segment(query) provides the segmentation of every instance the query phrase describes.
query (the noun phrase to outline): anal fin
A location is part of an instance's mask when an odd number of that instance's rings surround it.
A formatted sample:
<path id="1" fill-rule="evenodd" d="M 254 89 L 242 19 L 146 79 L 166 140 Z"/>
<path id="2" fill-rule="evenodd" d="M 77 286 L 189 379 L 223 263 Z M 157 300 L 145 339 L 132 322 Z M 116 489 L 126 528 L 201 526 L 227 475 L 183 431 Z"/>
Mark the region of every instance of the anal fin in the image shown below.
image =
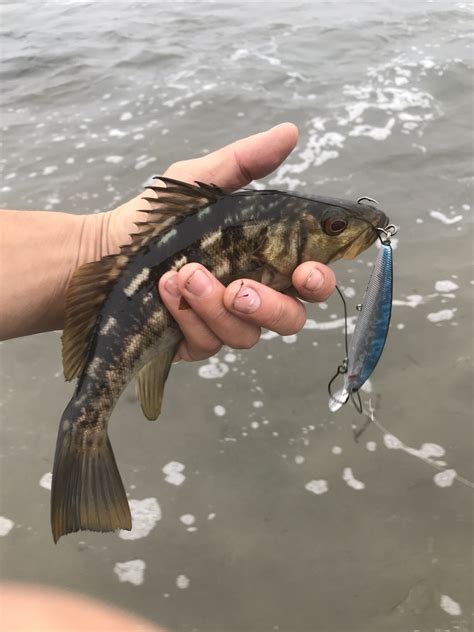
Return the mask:
<path id="1" fill-rule="evenodd" d="M 136 389 L 142 410 L 147 419 L 156 421 L 161 411 L 162 402 L 165 383 L 169 373 L 171 365 L 175 356 L 178 343 L 164 349 L 152 360 L 142 368 L 138 374 Z"/>

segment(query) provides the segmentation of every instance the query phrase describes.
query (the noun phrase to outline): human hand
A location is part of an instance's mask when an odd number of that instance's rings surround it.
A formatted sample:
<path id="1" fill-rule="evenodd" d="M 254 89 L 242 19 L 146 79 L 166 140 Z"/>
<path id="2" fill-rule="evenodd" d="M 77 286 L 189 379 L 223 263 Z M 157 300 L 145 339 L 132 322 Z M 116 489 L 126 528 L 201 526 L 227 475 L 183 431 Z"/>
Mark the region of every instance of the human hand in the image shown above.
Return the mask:
<path id="1" fill-rule="evenodd" d="M 162 299 L 182 330 L 185 338 L 178 350 L 177 359 L 200 360 L 215 354 L 223 344 L 236 348 L 250 348 L 258 342 L 261 326 L 286 336 L 296 333 L 303 327 L 307 315 L 304 306 L 298 299 L 285 295 L 255 281 L 246 279 L 235 281 L 226 288 L 199 263 L 186 264 L 179 272 L 167 272 L 159 281 L 159 291 Z M 278 167 L 293 149 L 297 140 L 297 129 L 293 124 L 285 123 L 267 131 L 235 142 L 204 157 L 175 163 L 164 174 L 170 177 L 192 183 L 197 180 L 214 183 L 226 191 L 231 191 L 245 186 L 254 179 L 264 177 Z M 310 302 L 325 300 L 335 288 L 335 274 L 323 263 L 307 262 L 300 265 L 293 274 L 293 285 L 301 297 Z M 115 243 L 124 242 L 131 231 L 131 222 L 136 220 L 137 209 L 144 206 L 140 196 L 112 213 L 110 230 L 115 232 Z M 191 309 L 180 309 L 181 297 L 185 299 Z"/>
<path id="2" fill-rule="evenodd" d="M 130 234 L 136 231 L 134 223 L 143 219 L 142 209 L 148 207 L 141 194 L 114 210 L 103 213 L 81 215 L 47 211 L 5 210 L 0 213 L 0 284 L 4 301 L 0 313 L 0 339 L 4 339 L 62 328 L 67 289 L 74 273 L 81 265 L 119 252 L 119 247 L 130 240 Z M 185 339 L 177 356 L 184 359 L 201 359 L 212 355 L 223 343 L 238 348 L 248 348 L 258 341 L 260 327 L 266 327 L 283 334 L 295 333 L 303 326 L 306 311 L 300 302 L 250 280 L 232 283 L 227 289 L 199 265 L 190 264 L 183 267 L 174 280 L 176 291 L 170 293 L 166 288 L 170 273 L 161 280 L 159 288 L 166 305 L 184 331 Z M 212 182 L 229 191 L 245 186 L 253 179 L 264 177 L 280 165 L 297 143 L 297 128 L 287 122 L 261 134 L 248 137 L 201 158 L 174 163 L 165 175 L 192 183 L 196 180 Z M 293 284 L 302 297 L 309 301 L 325 300 L 334 289 L 335 279 L 331 270 L 322 264 L 307 262 L 298 267 L 293 274 Z M 201 297 L 191 292 L 199 277 L 198 267 L 210 285 Z M 192 310 L 178 310 L 178 293 L 186 299 Z"/>

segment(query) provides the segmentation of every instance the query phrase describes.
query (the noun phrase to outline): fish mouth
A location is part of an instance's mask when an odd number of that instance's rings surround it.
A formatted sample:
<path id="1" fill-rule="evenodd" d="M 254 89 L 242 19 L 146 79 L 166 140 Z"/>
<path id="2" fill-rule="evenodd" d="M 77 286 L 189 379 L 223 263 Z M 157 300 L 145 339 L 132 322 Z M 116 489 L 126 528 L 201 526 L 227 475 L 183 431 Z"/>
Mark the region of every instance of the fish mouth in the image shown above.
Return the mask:
<path id="1" fill-rule="evenodd" d="M 389 225 L 390 220 L 388 216 L 382 211 L 381 210 L 377 210 L 374 218 L 372 222 L 371 222 L 375 229 L 380 228 L 384 228 Z"/>
<path id="2" fill-rule="evenodd" d="M 379 233 L 377 229 L 383 229 L 388 226 L 390 221 L 388 216 L 382 211 L 376 208 L 374 218 L 368 223 L 372 230 L 367 230 L 353 240 L 347 247 L 342 256 L 345 259 L 352 259 L 358 256 L 362 252 L 371 246 L 376 241 L 379 236 Z"/>

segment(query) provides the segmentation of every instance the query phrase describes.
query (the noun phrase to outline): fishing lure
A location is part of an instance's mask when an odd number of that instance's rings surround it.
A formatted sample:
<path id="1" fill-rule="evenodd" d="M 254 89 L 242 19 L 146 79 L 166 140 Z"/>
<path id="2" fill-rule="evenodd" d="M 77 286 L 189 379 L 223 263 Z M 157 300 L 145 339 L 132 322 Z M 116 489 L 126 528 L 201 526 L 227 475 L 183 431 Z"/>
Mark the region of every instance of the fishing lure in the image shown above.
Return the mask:
<path id="1" fill-rule="evenodd" d="M 350 398 L 360 414 L 362 407 L 359 390 L 372 374 L 381 356 L 387 338 L 391 315 L 393 284 L 393 264 L 391 239 L 399 229 L 391 224 L 383 228 L 374 228 L 378 233 L 381 244 L 377 256 L 363 299 L 362 305 L 358 307 L 360 313 L 352 336 L 349 350 L 347 352 L 347 331 L 346 335 L 346 356 L 328 385 L 329 396 L 329 407 L 332 412 L 339 410 Z M 334 381 L 340 374 L 344 374 L 344 383 L 342 388 L 333 394 L 331 388 Z M 344 303 L 345 319 L 347 323 L 345 300 L 338 289 Z M 356 393 L 357 401 L 353 398 Z"/>

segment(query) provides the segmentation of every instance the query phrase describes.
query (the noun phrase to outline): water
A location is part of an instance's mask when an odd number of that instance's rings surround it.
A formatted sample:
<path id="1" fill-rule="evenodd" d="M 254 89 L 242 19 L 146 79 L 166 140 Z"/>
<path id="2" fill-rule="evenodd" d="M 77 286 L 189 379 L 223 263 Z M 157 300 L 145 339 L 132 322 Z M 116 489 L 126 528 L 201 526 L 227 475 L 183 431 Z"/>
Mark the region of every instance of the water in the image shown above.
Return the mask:
<path id="1" fill-rule="evenodd" d="M 327 410 L 326 382 L 343 355 L 340 303 L 335 296 L 325 305 L 310 307 L 308 327 L 295 337 L 266 336 L 256 349 L 244 353 L 223 349 L 214 361 L 174 366 L 160 423 L 151 425 L 143 418 L 131 390 L 123 396 L 112 420 L 111 439 L 132 502 L 136 526 L 131 535 L 74 534 L 53 547 L 49 529 L 49 481 L 58 420 L 73 388 L 61 376 L 59 333 L 51 333 L 2 343 L 2 493 L 0 529 L 3 577 L 74 588 L 140 613 L 175 631 L 264 632 L 470 630 L 472 602 L 472 490 L 455 479 L 452 471 L 473 481 L 472 427 L 472 170 L 471 11 L 466 3 L 291 4 L 274 3 L 73 4 L 44 3 L 27 12 L 17 3 L 3 4 L 2 184 L 0 200 L 5 207 L 95 212 L 112 208 L 137 192 L 150 175 L 164 171 L 173 161 L 198 155 L 287 119 L 298 124 L 301 135 L 297 151 L 263 185 L 339 197 L 373 196 L 401 227 L 395 257 L 395 304 L 389 340 L 366 399 L 378 404 L 375 415 L 388 434 L 373 424 L 355 444 L 350 425 L 360 421 L 349 406 L 335 416 Z M 375 252 L 369 251 L 359 261 L 337 263 L 336 270 L 352 311 L 362 295 Z"/>

